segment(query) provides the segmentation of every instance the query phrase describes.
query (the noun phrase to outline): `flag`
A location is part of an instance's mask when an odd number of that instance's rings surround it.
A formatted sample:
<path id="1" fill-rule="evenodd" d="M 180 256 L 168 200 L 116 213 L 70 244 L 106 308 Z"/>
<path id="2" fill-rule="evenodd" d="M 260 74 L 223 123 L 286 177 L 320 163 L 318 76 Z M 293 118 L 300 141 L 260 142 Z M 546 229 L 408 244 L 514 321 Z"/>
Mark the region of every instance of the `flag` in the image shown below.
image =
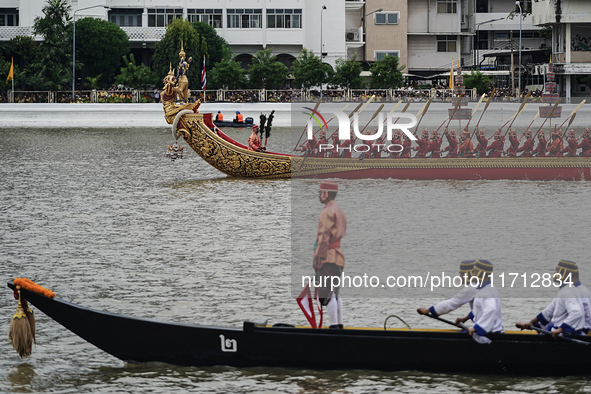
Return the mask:
<path id="1" fill-rule="evenodd" d="M 201 76 L 202 90 L 206 90 L 206 69 L 205 60 L 205 56 L 204 56 L 202 73 Z"/>
<path id="2" fill-rule="evenodd" d="M 453 64 L 453 60 L 452 58 L 450 74 L 449 89 L 454 89 L 454 75 Z"/>
<path id="3" fill-rule="evenodd" d="M 6 82 L 7 85 L 9 81 L 14 79 L 14 75 L 13 68 L 14 64 L 13 61 L 13 57 L 11 60 L 11 64 L 8 75 Z"/>
<path id="4" fill-rule="evenodd" d="M 313 328 L 317 328 L 312 296 L 311 295 L 309 284 L 307 284 L 298 297 L 297 302 L 312 327 Z"/>

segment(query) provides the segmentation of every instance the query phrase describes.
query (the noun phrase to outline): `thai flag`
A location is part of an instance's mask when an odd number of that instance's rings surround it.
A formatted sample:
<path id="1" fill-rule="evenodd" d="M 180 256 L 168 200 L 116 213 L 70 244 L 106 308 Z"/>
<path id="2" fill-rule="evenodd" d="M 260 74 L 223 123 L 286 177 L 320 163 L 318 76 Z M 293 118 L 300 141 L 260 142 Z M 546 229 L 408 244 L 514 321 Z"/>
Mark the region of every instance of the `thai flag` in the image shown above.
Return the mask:
<path id="1" fill-rule="evenodd" d="M 204 56 L 202 73 L 201 76 L 202 90 L 206 90 L 206 69 L 205 60 L 205 56 Z"/>
<path id="2" fill-rule="evenodd" d="M 315 313 L 313 304 L 313 300 L 310 289 L 309 283 L 303 290 L 297 298 L 297 302 L 312 327 L 313 328 L 317 328 Z"/>

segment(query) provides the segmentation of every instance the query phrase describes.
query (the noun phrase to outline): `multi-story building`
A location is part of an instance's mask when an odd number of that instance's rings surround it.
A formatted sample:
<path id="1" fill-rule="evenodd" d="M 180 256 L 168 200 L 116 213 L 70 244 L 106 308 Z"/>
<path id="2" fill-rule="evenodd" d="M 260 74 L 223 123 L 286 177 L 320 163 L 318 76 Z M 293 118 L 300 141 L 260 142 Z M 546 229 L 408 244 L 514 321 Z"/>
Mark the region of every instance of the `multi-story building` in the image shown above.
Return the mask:
<path id="1" fill-rule="evenodd" d="M 533 3 L 532 12 L 533 23 L 538 26 L 548 26 L 552 28 L 552 37 L 551 48 L 555 74 L 559 83 L 561 95 L 569 101 L 572 96 L 581 96 L 589 94 L 589 87 L 581 83 L 576 83 L 575 77 L 588 77 L 591 73 L 591 14 L 589 10 L 589 0 L 564 0 L 558 1 L 540 0 Z M 562 83 L 560 76 L 564 76 L 564 83 Z"/>
<path id="2" fill-rule="evenodd" d="M 167 26 L 174 18 L 184 18 L 190 21 L 201 21 L 209 23 L 230 45 L 232 52 L 236 54 L 239 60 L 246 60 L 261 49 L 271 48 L 281 61 L 289 65 L 299 54 L 304 47 L 319 55 L 322 41 L 325 62 L 334 66 L 336 59 L 347 57 L 349 50 L 360 46 L 362 42 L 361 21 L 352 20 L 351 25 L 346 25 L 350 15 L 363 7 L 363 1 L 324 0 L 320 2 L 313 0 L 88 0 L 70 0 L 76 19 L 87 17 L 99 17 L 116 23 L 127 33 L 136 56 L 149 63 L 155 45 L 163 36 Z M 32 25 L 36 16 L 42 15 L 43 0 L 3 0 L 0 9 L 0 40 L 9 40 L 18 35 L 32 35 Z M 97 7 L 86 8 L 103 4 L 110 8 Z"/>

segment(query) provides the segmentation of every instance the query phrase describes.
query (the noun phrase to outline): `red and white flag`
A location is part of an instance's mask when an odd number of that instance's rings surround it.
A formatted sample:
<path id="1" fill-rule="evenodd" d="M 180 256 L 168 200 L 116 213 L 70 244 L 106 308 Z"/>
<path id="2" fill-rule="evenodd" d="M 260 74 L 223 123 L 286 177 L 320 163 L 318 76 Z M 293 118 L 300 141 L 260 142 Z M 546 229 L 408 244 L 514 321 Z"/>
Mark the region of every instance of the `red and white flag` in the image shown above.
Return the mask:
<path id="1" fill-rule="evenodd" d="M 206 90 L 206 71 L 205 56 L 204 56 L 202 73 L 201 76 L 202 90 Z"/>
<path id="2" fill-rule="evenodd" d="M 313 304 L 313 300 L 310 289 L 309 283 L 302 291 L 298 297 L 297 302 L 312 327 L 313 328 L 317 328 L 314 308 Z"/>

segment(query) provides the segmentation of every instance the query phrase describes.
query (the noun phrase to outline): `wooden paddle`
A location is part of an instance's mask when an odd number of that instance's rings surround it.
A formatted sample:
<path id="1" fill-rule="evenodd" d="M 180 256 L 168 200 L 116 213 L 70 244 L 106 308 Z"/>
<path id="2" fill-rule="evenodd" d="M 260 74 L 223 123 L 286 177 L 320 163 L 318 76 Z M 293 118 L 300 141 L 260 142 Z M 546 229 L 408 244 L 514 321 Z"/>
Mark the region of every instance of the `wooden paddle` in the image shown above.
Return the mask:
<path id="1" fill-rule="evenodd" d="M 572 342 L 583 345 L 588 345 L 591 343 L 584 341 L 580 340 L 561 335 L 559 335 L 555 338 Z M 552 336 L 552 332 L 537 327 L 531 326 L 528 329 L 534 330 L 538 332 L 538 333 L 542 333 L 546 335 Z M 524 329 L 518 322 L 516 325 L 517 328 Z"/>
<path id="2" fill-rule="evenodd" d="M 519 143 L 523 137 L 527 132 L 530 128 L 535 120 L 540 116 L 539 110 L 534 117 L 534 118 L 522 135 L 519 139 Z M 511 129 L 509 128 L 507 131 L 508 131 Z"/>
<path id="3" fill-rule="evenodd" d="M 434 316 L 430 314 L 426 314 L 425 316 L 432 318 L 451 325 L 461 328 L 467 332 L 470 331 L 468 327 L 462 323 L 457 324 L 453 322 L 446 319 L 444 319 L 438 316 Z M 488 337 L 481 336 L 475 333 L 471 336 L 477 343 L 482 344 L 488 344 L 492 342 Z M 419 314 L 423 314 L 421 313 L 419 312 Z"/>
<path id="4" fill-rule="evenodd" d="M 363 104 L 363 102 L 360 102 L 355 108 L 348 116 L 349 120 L 353 115 Z M 330 137 L 326 139 L 329 140 L 335 136 L 338 132 L 339 131 L 339 127 L 337 127 L 337 128 L 330 136 Z M 330 119 L 332 120 L 334 117 Z"/>
<path id="5" fill-rule="evenodd" d="M 363 132 L 378 114 L 380 113 L 384 106 L 384 104 L 382 104 L 378 109 L 372 116 L 371 118 L 363 128 L 360 132 L 362 134 Z M 358 137 L 356 136 L 353 142 L 353 144 L 355 143 Z"/>
<path id="6" fill-rule="evenodd" d="M 529 104 L 527 104 L 523 107 L 520 107 L 520 108 L 504 125 L 499 128 L 499 131 L 503 129 L 509 122 L 511 122 L 510 127 L 509 125 L 507 132 L 504 134 L 506 135 L 508 131 L 509 131 L 513 123 L 516 118 L 524 109 L 528 107 Z"/>
<path id="7" fill-rule="evenodd" d="M 558 129 L 561 129 L 564 124 L 569 118 L 571 119 L 563 134 L 561 138 L 561 141 L 566 133 L 566 132 L 572 123 L 574 119 L 576 116 L 577 111 L 579 110 L 586 101 L 587 100 L 583 100 L 571 113 L 560 126 Z"/>
<path id="8" fill-rule="evenodd" d="M 542 129 L 545 123 L 552 115 L 560 103 L 562 101 L 560 100 L 561 99 L 557 100 L 555 105 L 554 105 L 546 118 L 540 127 L 533 136 L 532 139 L 536 139 L 535 138 L 537 135 Z"/>
<path id="9" fill-rule="evenodd" d="M 513 119 L 510 125 L 509 126 L 508 131 L 512 126 L 512 125 L 516 118 L 527 106 L 526 104 L 532 92 L 530 90 L 523 101 L 520 106 L 516 114 L 512 119 Z M 504 126 L 499 129 L 499 130 L 503 130 L 502 129 Z"/>
<path id="10" fill-rule="evenodd" d="M 416 117 L 417 119 L 421 114 L 421 117 L 417 124 L 415 128 L 415 133 L 418 129 L 419 125 L 421 122 L 429 107 L 432 100 L 431 98 L 430 98 L 417 114 Z"/>
<path id="11" fill-rule="evenodd" d="M 487 104 L 486 104 L 480 117 L 478 122 L 477 123 L 473 132 L 470 137 L 470 139 L 471 141 L 473 137 L 479 126 L 479 124 L 482 118 L 488 107 L 493 100 L 495 95 L 496 89 L 493 89 L 491 95 L 487 101 Z"/>
<path id="12" fill-rule="evenodd" d="M 294 152 L 298 146 L 301 140 L 301 139 L 305 133 L 307 129 L 307 125 L 306 125 L 303 130 L 301 134 L 299 139 L 294 148 Z M 318 99 L 314 108 L 314 110 L 315 112 L 318 108 L 321 102 L 321 98 L 318 98 Z M 311 116 L 310 117 L 311 119 Z"/>
<path id="13" fill-rule="evenodd" d="M 471 121 L 479 107 L 484 99 L 486 94 L 483 94 L 474 109 L 471 117 L 468 121 L 465 127 L 465 130 L 468 131 L 468 127 Z"/>

